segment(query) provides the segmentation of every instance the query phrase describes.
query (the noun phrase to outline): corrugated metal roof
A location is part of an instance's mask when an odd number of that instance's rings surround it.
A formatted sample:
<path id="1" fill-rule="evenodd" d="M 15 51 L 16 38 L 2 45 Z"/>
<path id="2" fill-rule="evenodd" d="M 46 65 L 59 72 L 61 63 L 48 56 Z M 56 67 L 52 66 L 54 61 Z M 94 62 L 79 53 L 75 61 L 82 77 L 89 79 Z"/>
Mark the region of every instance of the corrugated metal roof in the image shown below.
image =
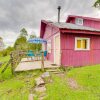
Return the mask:
<path id="1" fill-rule="evenodd" d="M 93 28 L 85 26 L 78 25 L 69 23 L 61 22 L 60 23 L 56 22 L 51 24 L 59 28 L 67 29 L 71 29 L 82 30 L 93 31 L 100 32 L 100 30 L 98 29 Z"/>

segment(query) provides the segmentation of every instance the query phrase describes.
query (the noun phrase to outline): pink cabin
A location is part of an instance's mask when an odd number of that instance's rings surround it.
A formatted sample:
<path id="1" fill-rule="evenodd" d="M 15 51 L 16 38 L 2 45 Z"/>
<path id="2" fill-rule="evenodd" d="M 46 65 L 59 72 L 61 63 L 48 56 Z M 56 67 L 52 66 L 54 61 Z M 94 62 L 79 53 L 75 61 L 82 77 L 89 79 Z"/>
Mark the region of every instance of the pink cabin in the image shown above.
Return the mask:
<path id="1" fill-rule="evenodd" d="M 43 46 L 43 50 L 44 49 L 48 51 L 48 54 L 47 59 L 53 63 L 58 65 L 69 66 L 76 66 L 74 67 L 82 66 L 98 64 L 100 64 L 100 19 L 94 18 L 85 17 L 79 16 L 75 16 L 71 15 L 67 18 L 66 22 L 62 22 L 58 23 L 59 22 L 53 22 L 42 20 L 41 23 L 40 37 L 47 40 L 47 42 L 46 46 Z"/>

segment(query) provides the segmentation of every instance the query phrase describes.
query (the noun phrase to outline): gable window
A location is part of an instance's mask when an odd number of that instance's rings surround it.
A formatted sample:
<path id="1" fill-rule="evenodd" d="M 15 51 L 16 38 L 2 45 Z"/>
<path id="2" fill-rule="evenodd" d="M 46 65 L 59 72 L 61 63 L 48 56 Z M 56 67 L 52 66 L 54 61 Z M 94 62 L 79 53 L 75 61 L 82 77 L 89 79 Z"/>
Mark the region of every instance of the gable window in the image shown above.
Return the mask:
<path id="1" fill-rule="evenodd" d="M 75 20 L 75 24 L 79 25 L 83 25 L 83 19 L 81 18 L 76 18 Z"/>
<path id="2" fill-rule="evenodd" d="M 90 50 L 90 38 L 86 38 L 76 37 L 75 40 L 75 50 Z"/>

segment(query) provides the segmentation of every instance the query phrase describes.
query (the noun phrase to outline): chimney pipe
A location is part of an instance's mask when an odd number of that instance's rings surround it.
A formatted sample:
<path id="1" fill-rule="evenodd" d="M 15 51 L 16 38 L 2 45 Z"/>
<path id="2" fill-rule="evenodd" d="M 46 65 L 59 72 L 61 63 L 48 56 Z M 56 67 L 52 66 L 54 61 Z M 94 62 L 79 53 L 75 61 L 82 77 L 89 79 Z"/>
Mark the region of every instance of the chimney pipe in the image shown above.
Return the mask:
<path id="1" fill-rule="evenodd" d="M 61 6 L 58 6 L 57 10 L 58 8 L 58 23 L 60 23 L 60 14 Z"/>

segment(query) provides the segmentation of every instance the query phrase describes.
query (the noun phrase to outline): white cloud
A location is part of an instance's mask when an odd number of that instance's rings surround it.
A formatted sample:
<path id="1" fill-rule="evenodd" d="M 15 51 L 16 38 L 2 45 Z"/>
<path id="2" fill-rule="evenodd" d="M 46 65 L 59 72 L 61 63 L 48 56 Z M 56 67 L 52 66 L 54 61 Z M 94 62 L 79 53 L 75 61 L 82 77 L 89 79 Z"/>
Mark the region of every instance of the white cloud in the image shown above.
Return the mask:
<path id="1" fill-rule="evenodd" d="M 57 6 L 60 5 L 62 6 L 61 13 L 61 21 L 65 21 L 68 15 L 79 15 L 83 16 L 96 17 L 100 18 L 100 11 L 97 9 L 93 7 L 92 7 L 95 0 L 0 0 L 0 36 L 3 37 L 4 41 L 6 45 L 12 45 L 16 39 L 19 34 L 21 28 L 25 27 L 27 30 L 29 34 L 35 33 L 35 34 L 39 36 L 40 29 L 40 25 L 41 19 L 46 19 L 54 21 L 57 21 Z"/>

